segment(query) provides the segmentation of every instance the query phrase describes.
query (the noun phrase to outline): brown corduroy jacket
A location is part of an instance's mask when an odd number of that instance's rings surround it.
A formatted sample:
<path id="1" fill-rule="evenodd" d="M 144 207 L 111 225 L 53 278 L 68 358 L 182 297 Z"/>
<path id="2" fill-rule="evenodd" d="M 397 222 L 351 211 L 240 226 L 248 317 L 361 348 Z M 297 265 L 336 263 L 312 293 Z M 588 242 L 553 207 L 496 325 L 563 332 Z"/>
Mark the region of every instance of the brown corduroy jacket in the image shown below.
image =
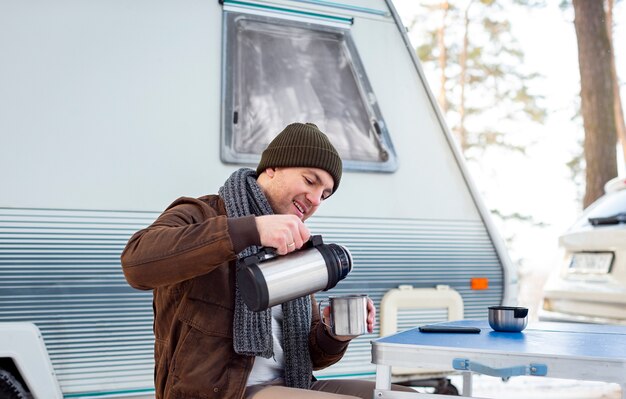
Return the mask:
<path id="1" fill-rule="evenodd" d="M 233 350 L 233 324 L 236 254 L 248 246 L 260 243 L 253 216 L 227 219 L 223 201 L 216 195 L 197 198 L 179 198 L 150 226 L 134 234 L 126 245 L 121 258 L 124 274 L 129 284 L 137 289 L 153 290 L 155 378 L 156 399 L 179 399 L 204 398 L 238 399 L 243 396 L 254 357 L 238 355 Z M 314 298 L 312 304 L 312 323 L 309 335 L 309 349 L 314 369 L 321 369 L 338 361 L 344 355 L 348 343 L 335 340 L 326 332 L 321 322 Z"/>

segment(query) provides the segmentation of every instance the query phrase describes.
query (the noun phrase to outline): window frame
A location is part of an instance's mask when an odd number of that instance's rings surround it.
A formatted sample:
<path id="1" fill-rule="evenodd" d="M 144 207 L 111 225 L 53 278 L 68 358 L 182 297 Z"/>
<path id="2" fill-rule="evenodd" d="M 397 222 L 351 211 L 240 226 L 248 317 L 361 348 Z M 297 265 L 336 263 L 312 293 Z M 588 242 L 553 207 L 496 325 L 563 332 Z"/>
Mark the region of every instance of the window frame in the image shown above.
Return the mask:
<path id="1" fill-rule="evenodd" d="M 233 138 L 235 113 L 238 100 L 235 88 L 235 80 L 238 72 L 237 54 L 238 50 L 236 29 L 238 20 L 242 19 L 283 26 L 335 34 L 341 36 L 346 57 L 350 62 L 351 69 L 362 104 L 368 115 L 369 125 L 383 159 L 379 161 L 370 161 L 343 159 L 343 170 L 386 172 L 393 172 L 397 170 L 397 156 L 395 150 L 372 88 L 360 58 L 349 28 L 332 24 L 327 25 L 317 20 L 310 22 L 305 18 L 289 19 L 248 12 L 224 10 L 222 32 L 223 41 L 221 74 L 222 80 L 222 110 L 220 156 L 224 163 L 245 164 L 255 165 L 259 162 L 261 154 L 255 154 L 238 152 L 234 149 Z"/>

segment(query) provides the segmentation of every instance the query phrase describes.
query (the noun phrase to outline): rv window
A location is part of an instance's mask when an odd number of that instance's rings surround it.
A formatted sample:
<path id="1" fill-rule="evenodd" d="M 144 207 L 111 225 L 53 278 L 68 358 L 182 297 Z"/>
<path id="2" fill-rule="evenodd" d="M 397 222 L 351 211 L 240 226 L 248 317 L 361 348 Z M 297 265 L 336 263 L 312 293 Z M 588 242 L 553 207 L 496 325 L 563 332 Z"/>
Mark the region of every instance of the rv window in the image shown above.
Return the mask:
<path id="1" fill-rule="evenodd" d="M 289 122 L 314 122 L 326 133 L 344 160 L 344 168 L 389 171 L 395 170 L 395 156 L 386 128 L 356 51 L 348 29 L 278 19 L 225 11 L 225 57 L 223 66 L 224 92 L 222 158 L 225 162 L 256 163 L 263 149 Z"/>

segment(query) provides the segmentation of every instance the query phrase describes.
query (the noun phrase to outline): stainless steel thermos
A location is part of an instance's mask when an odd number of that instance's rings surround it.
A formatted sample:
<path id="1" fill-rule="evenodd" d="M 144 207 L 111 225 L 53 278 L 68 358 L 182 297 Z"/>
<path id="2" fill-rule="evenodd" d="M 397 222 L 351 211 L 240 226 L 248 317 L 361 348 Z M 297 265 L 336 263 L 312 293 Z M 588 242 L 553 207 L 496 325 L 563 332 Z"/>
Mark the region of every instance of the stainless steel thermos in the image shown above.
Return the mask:
<path id="1" fill-rule="evenodd" d="M 263 249 L 256 254 L 246 257 L 238 262 L 237 281 L 242 298 L 250 310 L 257 311 L 264 310 L 278 304 L 316 292 L 332 288 L 341 280 L 345 278 L 352 268 L 352 257 L 350 253 L 345 247 L 335 244 L 324 244 L 321 236 L 314 236 L 299 250 L 283 256 L 275 255 L 271 250 Z"/>

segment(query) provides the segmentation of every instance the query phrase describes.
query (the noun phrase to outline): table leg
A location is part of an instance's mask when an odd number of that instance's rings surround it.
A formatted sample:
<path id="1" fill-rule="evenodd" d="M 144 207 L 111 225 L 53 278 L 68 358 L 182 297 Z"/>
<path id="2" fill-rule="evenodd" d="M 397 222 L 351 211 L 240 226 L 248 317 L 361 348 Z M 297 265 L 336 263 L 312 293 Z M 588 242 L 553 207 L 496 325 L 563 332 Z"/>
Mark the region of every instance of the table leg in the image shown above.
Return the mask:
<path id="1" fill-rule="evenodd" d="M 391 366 L 383 365 L 376 365 L 376 383 L 375 388 L 378 390 L 391 390 Z"/>
<path id="2" fill-rule="evenodd" d="M 463 381 L 462 394 L 464 396 L 471 396 L 472 390 L 472 373 L 470 372 L 464 372 L 462 373 L 463 377 Z"/>
<path id="3" fill-rule="evenodd" d="M 622 399 L 626 399 L 626 384 L 621 384 L 621 395 Z"/>

